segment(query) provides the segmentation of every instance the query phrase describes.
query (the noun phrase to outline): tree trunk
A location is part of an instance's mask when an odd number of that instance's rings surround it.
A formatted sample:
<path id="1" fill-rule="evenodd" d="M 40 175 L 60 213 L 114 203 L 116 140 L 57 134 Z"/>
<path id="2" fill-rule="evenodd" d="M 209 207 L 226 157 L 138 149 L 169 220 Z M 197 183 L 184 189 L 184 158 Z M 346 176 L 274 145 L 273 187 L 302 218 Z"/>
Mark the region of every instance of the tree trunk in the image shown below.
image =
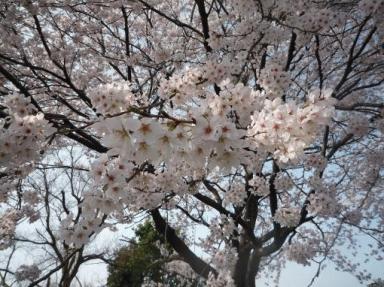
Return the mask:
<path id="1" fill-rule="evenodd" d="M 238 251 L 238 259 L 235 267 L 234 278 L 236 286 L 240 287 L 241 286 L 246 286 L 248 269 L 248 264 L 251 252 L 251 248 L 246 246 L 245 246 Z"/>
<path id="2" fill-rule="evenodd" d="M 238 259 L 235 267 L 234 278 L 236 287 L 254 287 L 256 286 L 255 282 L 255 278 L 259 269 L 260 260 L 261 256 L 256 250 L 248 245 L 244 246 L 239 248 Z"/>

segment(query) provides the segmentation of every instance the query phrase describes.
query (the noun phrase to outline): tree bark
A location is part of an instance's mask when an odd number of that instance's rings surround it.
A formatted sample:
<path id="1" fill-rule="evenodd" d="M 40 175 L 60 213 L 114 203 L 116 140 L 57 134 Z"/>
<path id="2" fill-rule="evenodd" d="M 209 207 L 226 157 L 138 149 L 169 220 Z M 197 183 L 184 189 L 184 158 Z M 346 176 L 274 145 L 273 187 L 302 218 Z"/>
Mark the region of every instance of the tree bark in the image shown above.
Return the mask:
<path id="1" fill-rule="evenodd" d="M 248 246 L 244 246 L 239 252 L 239 257 L 235 269 L 234 275 L 235 285 L 238 287 L 254 287 L 256 286 L 255 282 L 255 278 L 259 269 L 260 260 L 262 255 L 253 248 Z"/>
<path id="2" fill-rule="evenodd" d="M 195 272 L 201 276 L 207 279 L 210 273 L 217 275 L 217 271 L 211 266 L 205 262 L 192 252 L 182 239 L 178 237 L 175 230 L 170 226 L 168 224 L 161 215 L 158 209 L 156 209 L 151 211 L 151 214 L 154 221 L 156 230 L 163 236 L 167 243 L 169 243 L 176 252 L 182 257 L 184 261 L 188 263 Z"/>

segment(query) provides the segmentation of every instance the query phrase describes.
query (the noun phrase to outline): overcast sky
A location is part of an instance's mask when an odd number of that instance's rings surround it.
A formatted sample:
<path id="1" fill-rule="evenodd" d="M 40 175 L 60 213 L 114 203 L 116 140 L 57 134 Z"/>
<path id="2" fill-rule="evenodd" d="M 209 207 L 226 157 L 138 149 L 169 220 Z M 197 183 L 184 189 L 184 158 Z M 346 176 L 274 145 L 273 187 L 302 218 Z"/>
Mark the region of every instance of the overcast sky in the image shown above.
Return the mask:
<path id="1" fill-rule="evenodd" d="M 312 286 L 315 287 L 366 287 L 368 284 L 360 284 L 356 278 L 349 273 L 335 270 L 335 265 L 329 262 L 326 262 L 326 268 L 321 273 Z M 313 265 L 309 267 L 305 267 L 294 263 L 288 263 L 286 268 L 282 273 L 281 279 L 278 286 L 285 287 L 307 287 L 317 270 L 317 265 Z M 85 282 L 100 283 L 97 285 L 92 286 L 103 286 L 105 283 L 108 275 L 106 265 L 102 263 L 95 264 L 95 262 L 82 267 L 79 277 Z M 365 268 L 373 274 L 374 278 L 384 278 L 384 262 L 375 262 L 367 263 Z M 111 233 L 102 234 L 102 243 L 113 247 L 118 241 L 119 233 Z M 276 286 L 273 282 L 262 278 L 257 281 L 257 287 L 263 287 Z M 133 234 L 128 230 L 123 231 L 124 234 Z M 355 262 L 359 262 L 359 258 L 357 257 Z M 361 241 L 368 240 L 362 237 Z M 368 242 L 364 242 L 366 246 Z"/>
<path id="2" fill-rule="evenodd" d="M 320 275 L 312 286 L 315 287 L 366 287 L 368 284 L 360 284 L 356 278 L 349 273 L 339 271 L 335 271 L 335 265 L 330 263 Z M 316 272 L 315 266 L 310 267 L 306 267 L 293 263 L 289 263 L 284 271 L 283 271 L 279 286 L 284 287 L 306 287 L 309 283 Z M 107 270 L 105 264 L 88 264 L 82 268 L 80 276 L 83 282 L 101 283 L 96 286 L 102 286 L 107 277 Z M 369 265 L 369 270 L 375 274 L 375 276 L 380 277 L 380 273 L 384 278 L 384 265 L 382 264 Z M 269 282 L 263 279 L 259 279 L 257 282 L 257 287 L 262 287 L 275 286 L 273 282 Z"/>

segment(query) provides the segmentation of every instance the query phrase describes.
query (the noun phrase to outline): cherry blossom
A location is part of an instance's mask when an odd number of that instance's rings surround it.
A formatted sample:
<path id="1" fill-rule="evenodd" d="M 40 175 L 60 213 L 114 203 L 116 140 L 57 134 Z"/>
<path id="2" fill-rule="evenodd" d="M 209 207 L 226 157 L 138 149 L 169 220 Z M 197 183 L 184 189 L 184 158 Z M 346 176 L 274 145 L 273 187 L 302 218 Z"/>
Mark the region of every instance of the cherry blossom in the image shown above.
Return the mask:
<path id="1" fill-rule="evenodd" d="M 56 272 L 61 274 L 61 286 L 70 287 L 78 269 L 70 269 L 67 262 L 103 257 L 86 253 L 104 229 L 117 230 L 119 226 L 131 226 L 145 218 L 151 218 L 155 229 L 172 250 L 171 254 L 161 254 L 165 258 L 175 256 L 178 260 L 166 262 L 169 270 L 180 271 L 180 278 L 192 279 L 211 287 L 237 286 L 254 287 L 261 276 L 272 277 L 276 281 L 289 260 L 307 266 L 315 263 L 321 271 L 325 261 L 331 261 L 341 270 L 354 274 L 359 281 L 368 281 L 374 278 L 363 266 L 365 260 L 383 260 L 384 197 L 383 192 L 384 127 L 383 76 L 383 0 L 344 1 L 310 1 L 230 0 L 216 1 L 190 0 L 90 1 L 52 1 L 2 1 L 0 9 L 0 251 L 6 252 L 25 243 L 51 246 L 50 263 L 0 267 L 19 281 L 31 281 L 34 285 L 52 283 Z M 46 225 L 44 242 L 20 235 L 24 223 Z M 358 257 L 362 244 L 366 244 L 367 253 Z M 157 284 L 146 277 L 145 286 Z M 75 149 L 82 150 L 75 160 Z"/>

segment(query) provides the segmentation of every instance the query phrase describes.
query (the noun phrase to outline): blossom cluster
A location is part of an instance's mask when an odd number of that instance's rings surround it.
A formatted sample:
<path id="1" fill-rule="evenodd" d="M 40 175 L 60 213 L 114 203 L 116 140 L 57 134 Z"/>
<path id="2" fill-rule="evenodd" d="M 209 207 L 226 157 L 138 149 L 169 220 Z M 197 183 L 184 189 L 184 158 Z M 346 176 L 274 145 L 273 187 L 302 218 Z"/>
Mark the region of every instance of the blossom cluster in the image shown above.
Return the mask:
<path id="1" fill-rule="evenodd" d="M 0 219 L 0 249 L 10 247 L 21 215 L 33 223 L 50 211 L 41 207 L 52 197 L 63 202 L 56 214 L 61 224 L 53 228 L 58 244 L 64 243 L 64 252 L 84 246 L 105 227 L 111 227 L 107 222 L 125 223 L 135 215 L 158 210 L 177 233 L 189 223 L 205 225 L 209 230 L 203 240 L 194 242 L 211 257 L 203 259 L 219 272 L 208 277 L 207 286 L 234 286 L 233 277 L 239 259 L 261 255 L 260 273 L 284 255 L 290 260 L 306 265 L 323 250 L 309 230 L 302 230 L 302 224 L 315 224 L 312 229 L 327 229 L 319 237 L 327 247 L 328 234 L 335 233 L 337 222 L 346 224 L 337 235 L 345 239 L 353 225 L 373 226 L 384 221 L 382 202 L 382 147 L 384 126 L 380 70 L 382 61 L 381 44 L 384 0 L 338 1 L 240 0 L 214 1 L 210 7 L 206 1 L 145 1 L 117 1 L 100 5 L 91 1 L 74 7 L 67 1 L 61 5 L 31 3 L 9 4 L 0 25 L 0 34 L 8 38 L 0 44 L 4 68 L 15 74 L 15 80 L 7 74 L 0 77 L 0 125 L 0 204 L 18 204 L 18 213 L 6 212 Z M 96 159 L 88 170 L 92 183 L 76 195 L 77 206 L 69 202 L 65 192 L 57 197 L 52 193 L 46 198 L 18 183 L 18 198 L 13 197 L 14 183 L 35 168 L 45 172 L 45 168 L 34 164 L 51 144 L 58 144 L 59 149 L 68 144 L 69 139 L 58 139 L 59 133 L 97 152 L 108 150 Z M 15 274 L 19 281 L 35 279 L 40 270 L 24 265 Z M 192 270 L 178 261 L 168 265 L 169 271 L 191 279 Z M 8 94 L 16 80 L 24 87 L 34 98 L 25 97 L 18 93 Z M 291 245 L 284 252 L 268 253 L 278 245 L 277 240 Z M 49 165 L 49 169 L 76 170 L 61 163 Z M 191 239 L 185 232 L 179 237 L 190 245 Z M 237 251 L 247 251 L 250 246 L 248 256 L 237 255 Z M 90 108 L 94 109 L 96 116 L 90 117 Z M 57 132 L 46 119 L 58 127 Z M 373 150 L 368 156 L 364 150 Z"/>
<path id="2" fill-rule="evenodd" d="M 178 276 L 178 280 L 180 280 L 182 285 L 183 282 L 183 278 L 185 280 L 196 280 L 197 278 L 196 274 L 190 266 L 185 262 L 181 260 L 173 260 L 165 264 L 165 268 L 168 272 L 179 275 Z"/>
<path id="3" fill-rule="evenodd" d="M 258 82 L 265 90 L 269 98 L 272 100 L 276 98 L 281 98 L 288 87 L 290 83 L 289 74 L 288 72 L 284 71 L 281 65 L 274 63 L 272 63 L 261 71 L 260 76 Z"/>
<path id="4" fill-rule="evenodd" d="M 229 244 L 229 240 L 237 237 L 239 230 L 233 218 L 225 216 L 226 215 L 222 215 L 213 218 L 214 222 L 218 223 L 210 228 L 210 232 L 209 237 L 205 238 L 204 242 L 201 242 L 201 247 L 207 252 L 214 256 L 218 253 L 218 249 L 214 247 L 216 242 L 226 242 Z M 231 258 L 237 257 L 236 251 L 232 248 L 227 255 Z M 229 263 L 228 267 L 232 266 Z M 231 259 L 228 263 L 232 262 Z"/>
<path id="5" fill-rule="evenodd" d="M 327 125 L 334 112 L 334 102 L 329 93 L 322 95 L 318 93 L 314 92 L 310 96 L 308 101 L 304 105 L 299 106 L 292 102 L 285 103 L 279 97 L 273 100 L 265 99 L 264 106 L 260 111 L 256 112 L 251 116 L 252 122 L 251 127 L 248 131 L 248 136 L 254 138 L 256 147 L 264 149 L 273 154 L 282 162 L 287 162 L 295 159 L 299 155 L 303 153 L 304 148 L 314 141 L 319 132 L 320 128 Z"/>
<path id="6" fill-rule="evenodd" d="M 297 17 L 292 17 L 292 19 L 290 19 L 294 25 L 300 29 L 304 29 L 308 31 L 315 32 L 319 32 L 324 29 L 328 27 L 334 16 L 334 15 L 329 9 L 323 8 L 325 9 L 311 9 L 308 11 L 304 11 L 302 12 L 302 16 L 295 18 Z"/>
<path id="7" fill-rule="evenodd" d="M 253 193 L 258 196 L 265 196 L 269 194 L 269 185 L 266 179 L 258 176 L 254 176 L 249 182 L 249 183 L 253 188 Z"/>
<path id="8" fill-rule="evenodd" d="M 196 69 L 188 69 L 185 73 L 181 74 L 176 74 L 172 75 L 169 79 L 164 79 L 160 82 L 159 89 L 159 94 L 162 99 L 167 99 L 171 100 L 176 105 L 182 105 L 192 98 L 197 93 L 196 88 L 199 84 L 203 84 L 203 77 L 202 72 Z"/>
<path id="9" fill-rule="evenodd" d="M 226 204 L 233 204 L 239 206 L 241 206 L 245 204 L 247 197 L 248 197 L 243 184 L 239 183 L 234 183 L 231 187 L 226 193 L 223 202 Z"/>
<path id="10" fill-rule="evenodd" d="M 209 287 L 235 287 L 235 283 L 229 271 L 224 271 L 222 272 L 218 272 L 220 273 L 216 276 L 212 273 L 211 272 L 206 283 L 206 286 Z"/>
<path id="11" fill-rule="evenodd" d="M 325 185 L 321 180 L 321 179 L 316 176 L 311 179 L 309 184 L 312 189 L 311 195 L 310 193 L 309 200 L 310 204 L 308 207 L 309 212 L 325 218 L 330 217 L 340 211 L 340 205 L 336 199 L 335 201 L 336 193 L 336 187 L 331 185 Z"/>
<path id="12" fill-rule="evenodd" d="M 293 242 L 288 246 L 287 251 L 287 257 L 288 259 L 304 266 L 309 266 L 311 263 L 311 259 L 312 259 L 316 256 L 319 251 L 319 240 L 313 239 L 300 239 L 300 241 L 294 242 Z M 311 231 L 307 233 L 311 234 Z"/>
<path id="13" fill-rule="evenodd" d="M 102 218 L 97 217 L 93 214 L 89 214 L 85 213 L 85 215 L 81 218 L 80 222 L 76 222 L 73 214 L 71 212 L 68 216 L 61 221 L 58 236 L 62 241 L 69 245 L 72 244 L 75 248 L 79 248 L 90 241 L 90 237 L 94 234 L 100 231 L 102 223 Z"/>
<path id="14" fill-rule="evenodd" d="M 55 131 L 44 117 L 42 113 L 36 111 L 35 107 L 31 105 L 30 100 L 19 94 L 15 94 L 8 97 L 5 104 L 9 111 L 10 116 L 6 120 L 0 121 L 0 166 L 8 168 L 16 168 L 28 162 L 31 162 L 40 157 L 43 149 L 43 144 L 51 134 Z"/>
<path id="15" fill-rule="evenodd" d="M 315 168 L 317 170 L 323 170 L 325 167 L 327 163 L 326 157 L 325 159 L 324 156 L 314 153 L 315 154 L 310 154 L 306 156 L 305 161 L 305 165 L 307 169 Z"/>
<path id="16" fill-rule="evenodd" d="M 0 250 L 2 250 L 8 248 L 12 243 L 12 241 L 16 227 L 16 223 L 20 218 L 20 213 L 15 210 L 9 210 L 4 213 L 4 214 L 0 216 Z"/>
<path id="17" fill-rule="evenodd" d="M 214 255 L 212 259 L 212 263 L 213 263 L 217 270 L 222 270 L 222 271 L 226 270 L 230 271 L 234 269 L 238 258 L 238 256 L 237 252 L 235 248 L 225 248 L 227 249 L 217 251 Z"/>
<path id="18" fill-rule="evenodd" d="M 382 15 L 382 14 L 384 11 L 384 1 L 380 0 L 363 0 L 359 2 L 359 8 L 367 14 L 369 15 L 372 14 Z"/>
<path id="19" fill-rule="evenodd" d="M 280 207 L 276 212 L 274 216 L 274 221 L 278 223 L 283 226 L 290 227 L 294 227 L 298 225 L 301 217 L 300 208 L 292 207 Z"/>
<path id="20" fill-rule="evenodd" d="M 264 79 L 270 79 L 265 85 L 265 92 L 257 91 L 240 83 L 232 84 L 230 80 L 221 82 L 219 96 L 204 85 L 204 81 L 207 77 L 208 66 L 202 71 L 198 69 L 189 69 L 183 76 L 175 75 L 163 81 L 160 87 L 160 94 L 166 104 L 171 101 L 176 107 L 169 106 L 167 112 L 155 116 L 138 107 L 127 111 L 127 107 L 132 104 L 132 93 L 128 85 L 99 87 L 100 91 L 91 96 L 100 112 L 111 115 L 125 110 L 126 112 L 99 120 L 93 127 L 101 139 L 102 144 L 109 149 L 106 156 L 102 156 L 92 166 L 94 189 L 86 193 L 82 204 L 83 218 L 75 226 L 72 219 L 62 221 L 62 238 L 78 247 L 86 243 L 93 232 L 99 230 L 100 220 L 103 214 L 113 214 L 119 218 L 124 207 L 128 207 L 131 212 L 159 207 L 167 202 L 169 197 L 192 194 L 196 191 L 188 185 L 188 181 L 199 179 L 205 171 L 218 169 L 225 172 L 242 164 L 260 161 L 269 153 L 282 162 L 294 160 L 302 154 L 304 149 L 316 138 L 320 126 L 327 125 L 332 115 L 334 101 L 329 97 L 329 93 L 311 92 L 306 102 L 301 105 L 291 102 L 283 102 L 280 97 L 286 81 L 281 70 L 272 67 Z M 242 182 L 235 182 L 225 195 L 223 203 L 241 206 L 245 203 L 248 195 Z M 275 221 L 285 226 L 295 226 L 300 218 L 300 214 L 295 208 L 279 208 L 274 217 Z M 216 237 L 227 238 L 233 236 L 236 227 L 230 218 L 223 218 L 220 230 L 211 233 L 212 241 Z M 249 183 L 255 195 L 264 196 L 269 194 L 269 186 L 265 178 L 255 176 Z M 292 188 L 292 181 L 286 176 L 278 176 L 274 183 L 277 189 L 286 191 Z M 103 105 L 105 92 L 118 95 L 114 107 Z M 274 82 L 282 80 L 274 87 Z M 257 151 L 258 158 L 253 151 Z M 197 91 L 197 96 L 192 94 Z"/>
<path id="21" fill-rule="evenodd" d="M 133 94 L 130 90 L 130 85 L 126 82 L 113 82 L 115 83 L 106 84 L 91 88 L 87 91 L 89 96 L 96 111 L 105 115 L 111 115 L 120 113 L 128 110 L 128 108 L 137 103 Z"/>
<path id="22" fill-rule="evenodd" d="M 20 266 L 19 267 L 15 273 L 16 280 L 19 281 L 19 282 L 29 280 L 27 281 L 32 281 L 38 278 L 41 272 L 41 271 L 37 265 L 36 264 L 28 265 L 24 265 L 24 264 Z"/>

